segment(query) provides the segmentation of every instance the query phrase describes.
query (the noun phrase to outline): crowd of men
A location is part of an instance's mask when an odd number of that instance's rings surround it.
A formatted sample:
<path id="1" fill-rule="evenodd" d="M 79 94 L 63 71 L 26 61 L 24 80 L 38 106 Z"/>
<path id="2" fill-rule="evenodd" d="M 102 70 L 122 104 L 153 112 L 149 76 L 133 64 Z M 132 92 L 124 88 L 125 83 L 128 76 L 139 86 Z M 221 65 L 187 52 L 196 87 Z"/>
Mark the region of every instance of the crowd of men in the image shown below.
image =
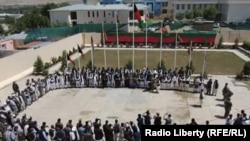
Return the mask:
<path id="1" fill-rule="evenodd" d="M 26 139 L 29 141 L 47 141 L 49 137 L 53 141 L 61 140 L 64 141 L 77 141 L 82 140 L 86 141 L 91 140 L 101 141 L 103 138 L 106 141 L 140 141 L 140 130 L 142 125 L 147 124 L 145 125 L 153 124 L 158 125 L 163 124 L 170 125 L 175 124 L 170 113 L 162 116 L 158 113 L 152 117 L 149 111 L 143 114 L 138 114 L 137 123 L 132 121 L 124 123 L 119 123 L 117 119 L 113 125 L 107 121 L 101 127 L 101 120 L 96 118 L 94 122 L 90 121 L 86 121 L 84 125 L 80 119 L 75 127 L 70 119 L 65 127 L 59 118 L 57 123 L 48 127 L 44 121 L 41 126 L 34 120 L 25 116 L 21 119 L 16 119 L 15 117 L 28 106 L 50 91 L 58 89 L 71 88 L 98 87 L 102 88 L 111 87 L 118 88 L 122 87 L 135 88 L 143 88 L 151 90 L 156 88 L 156 90 L 163 89 L 173 89 L 183 91 L 190 91 L 190 74 L 182 68 L 178 69 L 171 69 L 167 70 L 155 69 L 151 70 L 147 69 L 139 69 L 133 72 L 131 69 L 120 69 L 116 68 L 100 69 L 96 69 L 92 70 L 87 68 L 78 69 L 74 68 L 68 68 L 62 73 L 58 73 L 52 74 L 42 79 L 36 79 L 27 80 L 25 89 L 21 90 L 15 81 L 12 86 L 14 93 L 7 98 L 5 106 L 1 102 L 1 110 L 0 115 L 1 123 L 4 123 L 7 128 L 7 130 L 4 135 L 7 141 L 23 141 Z M 210 79 L 207 81 L 201 77 L 194 78 L 193 86 L 191 91 L 196 92 L 204 92 L 208 95 L 216 95 L 219 86 L 218 81 Z M 233 120 L 232 115 L 228 115 L 227 124 L 234 124 L 249 125 L 249 119 L 244 111 L 237 115 L 237 119 Z M 197 124 L 194 118 L 192 119 L 190 124 L 195 125 Z M 165 119 L 165 123 L 161 122 Z M 209 124 L 208 120 L 205 124 Z M 151 123 L 152 118 L 154 121 Z"/>

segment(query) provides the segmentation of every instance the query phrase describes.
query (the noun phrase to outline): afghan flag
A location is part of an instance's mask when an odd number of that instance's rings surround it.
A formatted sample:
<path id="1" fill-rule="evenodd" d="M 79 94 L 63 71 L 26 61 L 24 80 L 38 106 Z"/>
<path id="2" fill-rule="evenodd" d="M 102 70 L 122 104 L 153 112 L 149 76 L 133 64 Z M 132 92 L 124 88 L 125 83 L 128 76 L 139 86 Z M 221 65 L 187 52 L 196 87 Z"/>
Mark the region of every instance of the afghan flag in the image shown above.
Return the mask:
<path id="1" fill-rule="evenodd" d="M 179 42 L 182 43 L 183 42 L 182 38 L 178 35 L 177 37 Z"/>
<path id="2" fill-rule="evenodd" d="M 136 4 L 134 4 L 134 16 L 136 20 L 137 18 L 139 25 L 140 26 L 138 27 L 143 28 L 143 21 L 141 20 L 141 16 L 139 11 L 138 10 L 136 6 Z"/>
<path id="3" fill-rule="evenodd" d="M 118 13 L 117 11 L 116 20 L 117 24 L 119 24 L 120 23 L 118 15 Z"/>
<path id="4" fill-rule="evenodd" d="M 91 42 L 92 50 L 94 50 L 94 43 L 92 35 L 91 37 Z"/>
<path id="5" fill-rule="evenodd" d="M 74 62 L 68 53 L 67 55 L 67 60 L 70 61 L 74 66 L 75 64 Z"/>
<path id="6" fill-rule="evenodd" d="M 78 52 L 82 54 L 80 55 L 83 55 L 83 53 L 81 48 L 78 43 Z"/>

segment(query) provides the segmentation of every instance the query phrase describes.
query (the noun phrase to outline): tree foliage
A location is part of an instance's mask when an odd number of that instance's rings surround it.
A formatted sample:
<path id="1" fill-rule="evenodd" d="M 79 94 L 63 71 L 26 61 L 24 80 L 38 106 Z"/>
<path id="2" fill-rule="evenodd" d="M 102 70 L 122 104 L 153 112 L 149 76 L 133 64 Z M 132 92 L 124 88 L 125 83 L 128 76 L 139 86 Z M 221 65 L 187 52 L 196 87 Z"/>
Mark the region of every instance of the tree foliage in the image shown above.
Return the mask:
<path id="1" fill-rule="evenodd" d="M 193 19 L 193 11 L 189 10 L 188 9 L 185 13 L 185 18 L 188 19 Z"/>
<path id="2" fill-rule="evenodd" d="M 218 48 L 222 48 L 223 39 L 222 35 L 219 39 L 218 46 Z"/>
<path id="3" fill-rule="evenodd" d="M 198 9 L 193 9 L 193 18 L 202 17 L 203 15 L 202 11 Z"/>
<path id="4" fill-rule="evenodd" d="M 64 71 L 67 66 L 67 52 L 64 50 L 62 53 L 61 60 L 61 64 L 60 71 Z"/>
<path id="5" fill-rule="evenodd" d="M 177 13 L 176 15 L 176 19 L 179 20 L 179 21 L 184 19 L 184 13 Z"/>
<path id="6" fill-rule="evenodd" d="M 215 6 L 210 6 L 206 8 L 203 10 L 203 18 L 207 20 L 215 20 L 217 12 L 217 10 Z"/>
<path id="7" fill-rule="evenodd" d="M 0 35 L 3 35 L 5 31 L 4 30 L 1 24 L 0 25 Z"/>
<path id="8" fill-rule="evenodd" d="M 156 67 L 159 69 L 167 70 L 166 69 L 164 60 L 162 60 L 159 62 L 158 63 Z"/>
<path id="9" fill-rule="evenodd" d="M 90 59 L 86 66 L 87 68 L 92 69 L 92 61 Z"/>
<path id="10" fill-rule="evenodd" d="M 129 59 L 125 66 L 125 68 L 132 69 L 133 65 L 133 64 L 131 60 L 132 59 Z"/>
<path id="11" fill-rule="evenodd" d="M 194 73 L 195 69 L 194 64 L 193 66 L 193 61 L 190 62 L 190 67 L 188 63 L 186 66 L 187 75 L 192 75 Z"/>
<path id="12" fill-rule="evenodd" d="M 247 62 L 246 62 L 243 68 L 243 73 L 244 75 L 248 75 L 249 77 L 250 73 L 250 61 L 249 61 Z"/>
<path id="13" fill-rule="evenodd" d="M 6 17 L 4 21 L 4 23 L 10 24 L 9 25 L 9 32 L 12 33 L 18 33 L 23 31 L 27 31 L 31 29 L 37 28 L 50 27 L 51 25 L 49 19 L 49 10 L 56 8 L 57 8 L 68 5 L 68 3 L 57 4 L 53 3 L 49 3 L 41 6 L 36 6 L 28 8 L 19 13 L 23 13 L 23 15 L 22 17 L 17 19 L 10 17 Z"/>
<path id="14" fill-rule="evenodd" d="M 45 71 L 43 62 L 40 56 L 38 56 L 36 61 L 35 62 L 33 66 L 34 66 L 33 74 L 38 75 L 45 73 L 43 72 Z"/>

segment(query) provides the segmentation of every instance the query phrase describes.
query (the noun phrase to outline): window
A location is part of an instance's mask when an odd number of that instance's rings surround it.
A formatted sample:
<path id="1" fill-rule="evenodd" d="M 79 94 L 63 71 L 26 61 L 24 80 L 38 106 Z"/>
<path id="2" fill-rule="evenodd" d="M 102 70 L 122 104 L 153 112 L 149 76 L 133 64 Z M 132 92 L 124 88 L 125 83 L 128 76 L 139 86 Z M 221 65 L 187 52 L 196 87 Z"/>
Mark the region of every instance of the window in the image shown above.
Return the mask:
<path id="1" fill-rule="evenodd" d="M 202 4 L 200 4 L 199 7 L 199 9 L 202 9 Z"/>
<path id="2" fill-rule="evenodd" d="M 165 5 L 164 1 L 162 4 L 162 7 L 166 6 Z"/>
<path id="3" fill-rule="evenodd" d="M 167 7 L 168 6 L 168 2 L 165 2 L 165 6 Z"/>
<path id="4" fill-rule="evenodd" d="M 196 4 L 194 4 L 193 7 L 193 9 L 196 9 Z"/>
<path id="5" fill-rule="evenodd" d="M 180 9 L 180 5 L 178 3 L 176 6 L 177 11 L 178 10 Z"/>
<path id="6" fill-rule="evenodd" d="M 189 3 L 187 9 L 190 10 L 191 9 L 191 5 Z"/>
<path id="7" fill-rule="evenodd" d="M 70 11 L 70 16 L 72 20 L 76 20 L 77 19 L 77 15 L 75 11 L 71 12 Z"/>
<path id="8" fill-rule="evenodd" d="M 92 13 L 92 17 L 95 17 L 95 14 L 93 10 Z"/>
<path id="9" fill-rule="evenodd" d="M 103 13 L 104 15 L 102 16 L 106 17 L 106 14 L 104 10 Z"/>
<path id="10" fill-rule="evenodd" d="M 112 11 L 112 17 L 114 17 L 114 11 Z"/>
<path id="11" fill-rule="evenodd" d="M 130 11 L 129 14 L 129 19 L 132 20 L 133 20 L 133 11 Z"/>
<path id="12" fill-rule="evenodd" d="M 88 17 L 90 17 L 90 11 L 88 11 Z"/>
<path id="13" fill-rule="evenodd" d="M 207 8 L 207 4 L 204 4 L 204 9 Z"/>
<path id="14" fill-rule="evenodd" d="M 185 4 L 182 4 L 182 10 L 186 9 L 185 8 Z"/>
<path id="15" fill-rule="evenodd" d="M 99 12 L 97 10 L 97 17 L 99 17 Z"/>

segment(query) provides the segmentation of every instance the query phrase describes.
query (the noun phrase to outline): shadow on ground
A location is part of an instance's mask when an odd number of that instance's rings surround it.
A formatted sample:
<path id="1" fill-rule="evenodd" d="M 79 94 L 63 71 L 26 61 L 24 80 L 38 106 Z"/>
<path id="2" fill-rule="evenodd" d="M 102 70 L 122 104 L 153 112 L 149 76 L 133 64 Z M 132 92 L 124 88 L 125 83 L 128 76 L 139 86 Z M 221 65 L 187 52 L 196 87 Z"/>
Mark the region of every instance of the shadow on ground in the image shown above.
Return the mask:
<path id="1" fill-rule="evenodd" d="M 201 106 L 197 104 L 192 104 L 194 105 L 189 105 L 195 108 L 201 108 Z"/>
<path id="2" fill-rule="evenodd" d="M 216 104 L 216 106 L 220 107 L 224 107 L 224 104 Z"/>
<path id="3" fill-rule="evenodd" d="M 225 119 L 224 116 L 220 115 L 215 115 L 216 118 L 221 119 Z"/>

